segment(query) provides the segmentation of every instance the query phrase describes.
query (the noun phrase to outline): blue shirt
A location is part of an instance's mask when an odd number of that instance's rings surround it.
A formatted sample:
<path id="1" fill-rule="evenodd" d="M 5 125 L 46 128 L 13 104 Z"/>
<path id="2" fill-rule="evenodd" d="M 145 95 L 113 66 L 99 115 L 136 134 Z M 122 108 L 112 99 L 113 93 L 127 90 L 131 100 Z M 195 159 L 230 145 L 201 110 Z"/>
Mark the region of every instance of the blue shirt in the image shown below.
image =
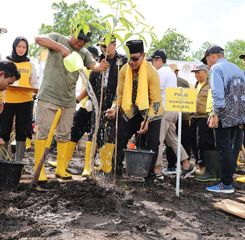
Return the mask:
<path id="1" fill-rule="evenodd" d="M 210 82 L 213 100 L 213 110 L 218 116 L 221 121 L 223 127 L 230 127 L 245 123 L 245 76 L 243 71 L 239 67 L 232 63 L 227 61 L 225 58 L 221 58 L 210 68 L 211 74 Z"/>

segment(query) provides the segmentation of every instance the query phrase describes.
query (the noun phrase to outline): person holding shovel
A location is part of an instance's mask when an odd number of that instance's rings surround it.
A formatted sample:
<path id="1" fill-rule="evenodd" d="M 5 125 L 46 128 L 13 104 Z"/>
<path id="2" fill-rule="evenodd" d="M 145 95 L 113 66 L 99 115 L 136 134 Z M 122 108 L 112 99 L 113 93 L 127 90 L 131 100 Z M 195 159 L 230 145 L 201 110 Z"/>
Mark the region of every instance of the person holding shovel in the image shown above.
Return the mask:
<path id="1" fill-rule="evenodd" d="M 14 119 L 15 119 L 16 147 L 15 157 L 15 161 L 21 161 L 23 157 L 25 151 L 26 145 L 26 138 L 33 138 L 28 134 L 32 120 L 33 102 L 33 92 L 26 88 L 38 88 L 39 86 L 35 66 L 33 62 L 29 59 L 28 54 L 29 45 L 27 40 L 25 37 L 19 36 L 14 40 L 12 48 L 12 53 L 6 58 L 15 63 L 21 75 L 20 80 L 15 84 L 16 88 L 12 89 L 10 88 L 6 90 L 5 95 L 5 100 L 4 109 L 2 115 L 2 120 L 0 137 L 4 139 L 6 146 L 7 147 L 12 129 Z"/>
<path id="2" fill-rule="evenodd" d="M 71 139 L 70 135 L 76 103 L 75 89 L 79 74 L 79 71 L 70 72 L 66 69 L 63 63 L 63 59 L 69 55 L 74 51 L 80 55 L 86 67 L 97 72 L 102 72 L 108 68 L 108 63 L 104 60 L 99 63 L 97 63 L 87 49 L 83 48 L 88 41 L 89 43 L 92 32 L 88 31 L 86 34 L 81 28 L 79 31 L 80 26 L 77 26 L 77 28 L 73 29 L 70 36 L 66 37 L 57 33 L 51 33 L 47 36 L 37 36 L 35 40 L 38 45 L 48 48 L 49 53 L 45 67 L 43 80 L 38 93 L 37 114 L 36 118 L 37 126 L 37 132 L 35 144 L 35 164 L 34 168 L 36 169 L 42 158 L 45 149 L 45 145 L 51 124 L 58 109 L 62 108 L 62 113 L 56 129 L 57 143 L 57 167 L 54 175 L 59 178 L 68 179 L 72 176 L 66 171 L 68 164 L 68 158 L 72 149 L 70 138 Z M 44 171 L 44 167 L 43 166 L 39 177 L 39 181 L 48 181 Z"/>
<path id="3" fill-rule="evenodd" d="M 158 154 L 159 138 L 161 119 L 163 114 L 163 110 L 159 78 L 156 69 L 149 63 L 145 59 L 143 40 L 132 40 L 125 43 L 129 49 L 130 57 L 128 63 L 123 66 L 119 72 L 118 89 L 118 93 L 117 100 L 113 103 L 112 108 L 108 109 L 106 115 L 110 119 L 115 118 L 117 104 L 119 109 L 118 136 L 118 142 L 116 166 L 116 175 L 122 175 L 124 153 L 123 149 L 126 148 L 129 139 L 136 133 L 145 135 L 145 141 L 146 149 L 154 151 L 151 165 L 147 179 L 155 179 L 154 168 Z"/>

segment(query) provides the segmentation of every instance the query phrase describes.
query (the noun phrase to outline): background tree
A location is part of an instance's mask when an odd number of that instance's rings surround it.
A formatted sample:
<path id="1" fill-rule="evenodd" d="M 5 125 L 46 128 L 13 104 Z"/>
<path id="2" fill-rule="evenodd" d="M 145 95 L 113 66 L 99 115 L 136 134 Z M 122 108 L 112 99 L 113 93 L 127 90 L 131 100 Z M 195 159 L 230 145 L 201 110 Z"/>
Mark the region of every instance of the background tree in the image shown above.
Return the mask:
<path id="1" fill-rule="evenodd" d="M 203 57 L 205 52 L 210 45 L 211 47 L 211 43 L 206 41 L 207 42 L 203 42 L 200 48 L 196 51 L 192 53 L 192 59 L 195 61 L 200 61 Z"/>
<path id="2" fill-rule="evenodd" d="M 245 41 L 243 40 L 235 40 L 232 42 L 230 41 L 226 43 L 225 48 L 225 57 L 230 61 L 234 63 L 240 67 L 241 69 L 245 69 L 244 68 L 243 60 L 239 59 L 239 56 L 242 54 L 244 54 L 245 46 Z"/>
<path id="3" fill-rule="evenodd" d="M 165 33 L 161 40 L 158 41 L 152 44 L 149 51 L 149 55 L 153 53 L 155 50 L 160 49 L 164 49 L 169 59 L 176 60 L 186 60 L 187 58 L 187 53 L 189 52 L 190 48 L 191 41 L 182 34 L 178 33 L 175 28 L 168 28 Z"/>

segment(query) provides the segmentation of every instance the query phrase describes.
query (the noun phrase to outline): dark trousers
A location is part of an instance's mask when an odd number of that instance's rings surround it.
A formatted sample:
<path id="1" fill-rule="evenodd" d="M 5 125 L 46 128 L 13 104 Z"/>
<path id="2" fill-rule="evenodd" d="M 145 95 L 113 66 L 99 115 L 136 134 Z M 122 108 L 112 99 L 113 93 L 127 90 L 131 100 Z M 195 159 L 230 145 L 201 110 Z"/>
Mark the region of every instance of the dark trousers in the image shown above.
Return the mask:
<path id="1" fill-rule="evenodd" d="M 189 120 L 182 120 L 182 122 L 181 143 L 183 147 L 189 156 L 190 158 L 191 152 L 191 137 Z M 168 167 L 171 168 L 176 166 L 177 158 L 176 154 L 174 152 L 171 147 L 170 147 L 166 145 L 166 158 L 168 163 Z M 178 122 L 177 120 L 176 127 L 176 133 L 178 133 Z"/>
<path id="2" fill-rule="evenodd" d="M 193 118 L 192 117 L 190 126 L 191 132 L 191 148 L 193 153 L 196 160 L 196 163 L 200 165 L 205 165 L 205 151 L 211 150 L 215 150 L 215 146 L 213 129 L 209 128 L 207 124 L 207 119 L 205 118 Z"/>
<path id="3" fill-rule="evenodd" d="M 126 148 L 128 141 L 133 135 L 134 133 L 135 135 L 140 128 L 140 126 L 141 122 L 145 120 L 143 118 L 140 113 L 136 115 L 131 119 L 127 121 L 122 117 L 119 117 L 118 130 L 118 138 L 117 159 L 117 173 L 121 174 L 122 170 L 122 163 L 124 159 L 124 153 L 123 149 Z M 155 152 L 153 156 L 151 166 L 149 171 L 149 175 L 154 174 L 154 168 L 157 158 L 158 154 L 159 138 L 161 119 L 150 122 L 149 125 L 148 132 L 145 134 L 144 139 L 145 149 L 154 151 Z"/>
<path id="4" fill-rule="evenodd" d="M 220 120 L 218 128 L 215 129 L 216 141 L 216 147 L 219 153 L 220 158 L 221 174 L 221 180 L 223 184 L 228 185 L 232 184 L 233 182 L 234 165 L 234 161 L 236 161 L 236 156 L 235 151 L 236 151 L 234 147 L 235 145 L 236 134 L 238 130 L 239 126 L 237 126 L 226 128 L 222 128 L 222 124 Z"/>
<path id="5" fill-rule="evenodd" d="M 243 143 L 244 137 L 244 129 L 243 129 L 239 127 L 240 128 L 237 128 L 236 134 L 234 139 L 233 150 L 234 156 L 233 160 L 233 165 L 234 171 L 236 171 L 237 165 L 237 161 L 241 147 Z"/>
<path id="6" fill-rule="evenodd" d="M 71 129 L 71 141 L 77 143 L 82 137 L 85 133 L 90 131 L 90 124 L 91 112 L 89 112 L 85 109 L 81 107 L 80 107 L 78 111 L 75 112 L 73 120 L 73 125 Z"/>
<path id="7" fill-rule="evenodd" d="M 0 137 L 5 141 L 9 141 L 10 139 L 10 134 L 12 131 L 13 122 L 14 116 L 15 118 L 15 123 L 16 141 L 25 141 L 27 136 L 30 131 L 30 124 L 32 121 L 32 113 L 33 103 L 31 100 L 30 102 L 20 103 L 5 103 L 4 105 L 4 109 L 2 113 L 1 122 L 1 135 Z"/>

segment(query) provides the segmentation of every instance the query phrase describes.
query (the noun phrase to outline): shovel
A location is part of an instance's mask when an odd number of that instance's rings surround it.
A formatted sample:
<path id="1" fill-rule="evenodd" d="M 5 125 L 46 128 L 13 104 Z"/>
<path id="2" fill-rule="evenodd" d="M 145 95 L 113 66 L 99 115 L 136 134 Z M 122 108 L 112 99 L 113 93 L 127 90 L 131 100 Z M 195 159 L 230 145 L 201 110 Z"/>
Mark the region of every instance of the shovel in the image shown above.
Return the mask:
<path id="1" fill-rule="evenodd" d="M 55 130 L 60 118 L 62 112 L 60 107 L 56 113 L 50 129 L 47 140 L 45 146 L 45 150 L 43 156 L 38 165 L 34 174 L 33 179 L 31 183 L 30 187 L 33 188 L 37 185 L 40 173 L 43 165 L 45 161 L 46 156 L 48 155 L 52 140 L 54 133 Z"/>

